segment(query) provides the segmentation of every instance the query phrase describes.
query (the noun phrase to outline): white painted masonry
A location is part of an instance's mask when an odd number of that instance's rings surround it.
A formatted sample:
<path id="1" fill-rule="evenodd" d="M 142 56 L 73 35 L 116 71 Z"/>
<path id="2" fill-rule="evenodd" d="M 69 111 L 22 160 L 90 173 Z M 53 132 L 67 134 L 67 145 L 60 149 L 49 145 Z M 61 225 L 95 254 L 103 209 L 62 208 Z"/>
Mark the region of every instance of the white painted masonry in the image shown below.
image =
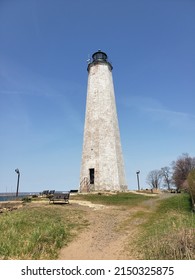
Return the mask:
<path id="1" fill-rule="evenodd" d="M 115 100 L 114 89 L 112 75 L 112 65 L 107 60 L 107 55 L 99 50 L 96 54 L 105 55 L 106 59 L 94 59 L 88 66 L 88 80 L 87 99 L 85 120 L 84 135 L 82 159 L 80 179 L 80 192 L 93 191 L 123 191 L 127 190 L 124 168 L 120 137 Z M 90 178 L 90 168 L 94 174 L 94 183 L 92 178 Z"/>

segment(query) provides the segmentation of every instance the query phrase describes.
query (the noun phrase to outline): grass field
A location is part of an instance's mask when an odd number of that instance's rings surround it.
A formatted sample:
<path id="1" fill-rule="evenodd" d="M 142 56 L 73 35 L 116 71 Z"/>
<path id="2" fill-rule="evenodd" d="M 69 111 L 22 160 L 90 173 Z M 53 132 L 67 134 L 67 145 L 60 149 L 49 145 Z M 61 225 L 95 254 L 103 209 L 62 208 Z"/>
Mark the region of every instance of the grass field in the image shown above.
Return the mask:
<path id="1" fill-rule="evenodd" d="M 134 214 L 130 214 L 130 219 L 126 221 L 131 224 L 137 219 L 143 221 L 137 227 L 138 233 L 133 241 L 136 249 L 144 259 L 175 259 L 179 260 L 186 259 L 195 259 L 195 216 L 191 209 L 191 202 L 188 194 L 176 194 L 169 198 L 161 200 L 155 199 L 158 197 L 152 197 L 130 193 L 118 193 L 113 195 L 109 194 L 98 194 L 78 195 L 71 197 L 74 199 L 83 200 L 87 200 L 94 203 L 109 205 L 115 205 L 122 209 L 130 209 L 134 207 Z M 29 204 L 32 206 L 26 206 L 15 211 L 7 212 L 0 215 L 0 259 L 57 259 L 59 250 L 75 237 L 81 229 L 89 225 L 85 217 L 85 212 L 72 208 L 70 204 L 62 206 L 45 204 L 38 201 L 38 206 L 33 206 L 36 201 Z M 149 207 L 151 201 L 155 207 Z"/>
<path id="2" fill-rule="evenodd" d="M 156 211 L 149 214 L 146 222 L 141 225 L 140 232 L 140 236 L 137 241 L 137 246 L 143 255 L 145 259 L 163 259 L 161 260 L 170 259 L 180 260 L 191 259 L 195 259 L 195 216 L 191 209 L 191 202 L 190 198 L 188 194 L 179 194 L 165 200 L 160 201 Z M 135 214 L 140 216 L 140 213 Z"/>
<path id="3" fill-rule="evenodd" d="M 104 194 L 102 193 L 98 194 L 97 192 L 97 194 L 77 195 L 72 198 L 81 200 L 80 199 L 89 201 L 93 203 L 98 203 L 106 205 L 128 206 L 131 207 L 138 205 L 141 203 L 150 199 L 154 199 L 156 198 L 154 195 L 154 197 L 137 194 L 131 193 L 122 193 L 110 194 L 108 193 Z"/>
<path id="4" fill-rule="evenodd" d="M 87 221 L 84 220 L 82 213 L 67 207 L 54 207 L 41 205 L 43 206 L 37 207 L 21 208 L 16 211 L 5 213 L 0 216 L 0 259 L 55 259 L 57 256 L 59 248 L 60 248 L 70 241 L 77 231 L 84 226 L 87 226 Z"/>

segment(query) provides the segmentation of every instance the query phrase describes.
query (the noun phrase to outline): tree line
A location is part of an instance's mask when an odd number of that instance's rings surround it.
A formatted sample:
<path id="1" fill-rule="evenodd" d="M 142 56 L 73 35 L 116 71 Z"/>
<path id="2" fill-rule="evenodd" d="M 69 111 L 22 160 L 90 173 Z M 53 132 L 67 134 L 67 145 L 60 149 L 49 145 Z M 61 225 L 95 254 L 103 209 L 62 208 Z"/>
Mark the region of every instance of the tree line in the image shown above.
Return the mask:
<path id="1" fill-rule="evenodd" d="M 149 173 L 146 180 L 147 184 L 152 188 L 156 189 L 163 188 L 170 190 L 173 188 L 178 192 L 182 190 L 188 191 L 195 195 L 195 157 L 190 157 L 187 153 L 183 153 L 177 160 L 172 162 L 170 166 L 167 166 L 163 167 L 159 170 L 156 169 L 149 172 Z"/>

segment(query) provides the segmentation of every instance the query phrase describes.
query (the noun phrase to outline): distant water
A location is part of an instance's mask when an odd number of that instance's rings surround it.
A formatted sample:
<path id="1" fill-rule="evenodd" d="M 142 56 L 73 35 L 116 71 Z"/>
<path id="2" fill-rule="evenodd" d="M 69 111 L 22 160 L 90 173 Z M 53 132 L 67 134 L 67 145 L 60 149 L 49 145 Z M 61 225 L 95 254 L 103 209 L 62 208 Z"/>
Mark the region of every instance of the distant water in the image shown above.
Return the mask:
<path id="1" fill-rule="evenodd" d="M 3 201 L 11 201 L 16 200 L 16 195 L 14 194 L 8 194 L 8 195 L 5 193 L 0 193 L 0 202 Z M 31 193 L 21 193 L 17 196 L 20 198 L 21 198 L 30 194 Z"/>
<path id="2" fill-rule="evenodd" d="M 6 201 L 15 200 L 16 198 L 16 196 L 0 196 L 0 201 Z"/>

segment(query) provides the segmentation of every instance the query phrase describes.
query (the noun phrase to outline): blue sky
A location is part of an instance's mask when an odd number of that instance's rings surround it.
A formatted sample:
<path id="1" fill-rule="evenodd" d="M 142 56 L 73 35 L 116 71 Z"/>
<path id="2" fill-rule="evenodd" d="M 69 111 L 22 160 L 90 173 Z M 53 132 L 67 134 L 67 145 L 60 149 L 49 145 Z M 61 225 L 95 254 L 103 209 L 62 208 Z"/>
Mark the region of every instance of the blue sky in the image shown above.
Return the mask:
<path id="1" fill-rule="evenodd" d="M 127 181 L 129 189 L 137 189 L 136 171 L 140 170 L 140 187 L 146 187 L 146 177 L 149 171 L 166 166 L 185 152 L 195 156 L 195 20 L 195 0 L 101 0 L 97 1 L 91 0 L 0 0 L 0 192 L 15 191 L 17 175 L 14 171 L 18 167 L 21 173 L 20 191 L 41 191 L 45 189 L 66 190 L 78 188 L 80 171 L 87 86 L 87 58 L 99 49 L 106 52 L 113 65 L 113 74 L 118 115 Z"/>

